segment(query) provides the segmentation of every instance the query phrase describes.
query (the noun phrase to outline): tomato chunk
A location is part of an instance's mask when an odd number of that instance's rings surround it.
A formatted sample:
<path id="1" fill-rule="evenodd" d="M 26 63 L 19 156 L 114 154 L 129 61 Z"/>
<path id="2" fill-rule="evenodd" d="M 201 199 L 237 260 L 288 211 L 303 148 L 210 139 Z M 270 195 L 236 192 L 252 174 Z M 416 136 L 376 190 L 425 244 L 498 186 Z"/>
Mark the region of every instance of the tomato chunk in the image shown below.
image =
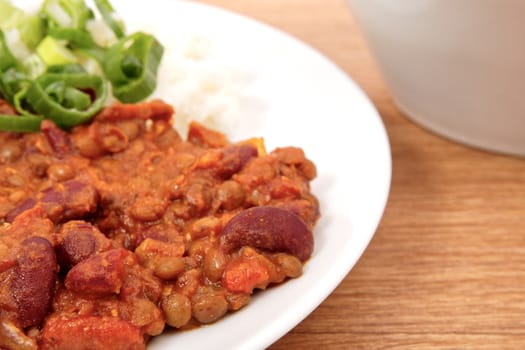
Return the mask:
<path id="1" fill-rule="evenodd" d="M 141 350 L 145 349 L 145 342 L 141 331 L 127 322 L 117 318 L 109 317 L 86 316 L 74 318 L 56 316 L 48 319 L 45 324 L 42 332 L 41 349 L 44 350 Z"/>

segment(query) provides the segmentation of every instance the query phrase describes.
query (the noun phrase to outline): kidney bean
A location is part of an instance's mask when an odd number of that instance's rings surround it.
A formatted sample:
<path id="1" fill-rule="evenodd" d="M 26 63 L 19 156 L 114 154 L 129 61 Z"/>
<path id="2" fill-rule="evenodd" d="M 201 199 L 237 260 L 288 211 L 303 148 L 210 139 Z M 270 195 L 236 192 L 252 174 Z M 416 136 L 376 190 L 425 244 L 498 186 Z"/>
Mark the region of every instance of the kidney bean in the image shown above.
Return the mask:
<path id="1" fill-rule="evenodd" d="M 63 183 L 65 194 L 65 198 L 64 219 L 68 219 L 81 218 L 93 212 L 97 207 L 99 199 L 99 195 L 98 192 L 93 185 L 83 182 L 75 180 L 71 180 Z"/>
<path id="2" fill-rule="evenodd" d="M 99 197 L 98 191 L 90 184 L 76 180 L 70 180 L 59 184 L 55 185 L 44 190 L 37 195 L 37 200 L 42 203 L 48 215 L 53 221 L 58 222 L 71 219 L 80 219 L 95 211 L 98 205 Z"/>
<path id="3" fill-rule="evenodd" d="M 167 324 L 173 327 L 179 328 L 185 325 L 190 321 L 192 314 L 192 309 L 190 299 L 186 296 L 182 294 L 178 293 L 172 293 L 164 297 L 163 297 L 160 304 L 166 319 Z"/>
<path id="4" fill-rule="evenodd" d="M 10 223 L 13 222 L 16 217 L 25 211 L 34 207 L 37 203 L 35 199 L 33 198 L 28 198 L 16 207 L 9 212 L 6 216 L 6 221 Z"/>
<path id="5" fill-rule="evenodd" d="M 310 230 L 298 216 L 286 210 L 274 207 L 265 206 L 249 208 L 241 212 L 235 216 L 227 223 L 223 229 L 220 241 L 222 248 L 227 252 L 231 252 L 244 246 L 248 246 L 273 252 L 284 252 L 295 256 L 302 261 L 308 260 L 313 250 L 313 236 Z"/>
<path id="6" fill-rule="evenodd" d="M 109 251 L 94 255 L 74 266 L 68 273 L 65 280 L 65 285 L 67 289 L 80 293 L 95 295 L 108 295 L 120 292 L 124 277 L 124 260 L 128 253 L 125 249 L 120 248 L 109 250 Z"/>
<path id="7" fill-rule="evenodd" d="M 217 166 L 214 170 L 217 175 L 218 176 L 224 179 L 228 179 L 234 174 L 242 170 L 247 163 L 248 163 L 250 159 L 257 157 L 258 153 L 257 149 L 253 146 L 249 144 L 238 144 L 236 145 L 232 145 L 224 148 L 222 154 L 222 158 Z"/>
<path id="8" fill-rule="evenodd" d="M 11 293 L 17 305 L 20 325 L 24 328 L 40 324 L 46 315 L 51 303 L 57 278 L 57 262 L 54 250 L 50 243 L 46 239 L 39 237 L 32 237 L 23 241 L 17 254 L 18 258 L 14 268 L 13 277 L 10 286 Z"/>
<path id="9" fill-rule="evenodd" d="M 97 252 L 97 241 L 93 233 L 94 229 L 91 225 L 86 223 L 82 226 L 79 222 L 72 230 L 68 228 L 63 227 L 61 231 L 65 231 L 67 232 L 57 248 L 57 257 L 61 266 L 68 270 L 69 269 Z M 66 225 L 71 226 L 70 221 Z"/>
<path id="10" fill-rule="evenodd" d="M 72 149 L 71 141 L 68 133 L 62 130 L 55 125 L 52 121 L 48 119 L 44 119 L 41 124 L 41 129 L 42 133 L 46 138 L 51 148 L 57 157 L 62 158 L 67 155 L 71 153 Z"/>
<path id="11" fill-rule="evenodd" d="M 41 350 L 74 350 L 97 349 L 132 350 L 145 350 L 145 345 L 144 338 L 140 329 L 132 325 L 128 322 L 115 317 L 83 316 L 73 317 L 64 317 L 59 315 L 48 318 L 45 323 L 41 336 L 40 346 Z"/>

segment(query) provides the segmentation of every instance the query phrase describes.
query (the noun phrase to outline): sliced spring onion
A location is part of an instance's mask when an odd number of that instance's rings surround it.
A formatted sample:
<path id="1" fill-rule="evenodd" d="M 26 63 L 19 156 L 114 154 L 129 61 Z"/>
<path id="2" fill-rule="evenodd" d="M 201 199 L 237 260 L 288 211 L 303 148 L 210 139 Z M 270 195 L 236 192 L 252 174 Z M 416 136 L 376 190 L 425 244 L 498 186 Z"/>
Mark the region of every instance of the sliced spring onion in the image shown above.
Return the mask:
<path id="1" fill-rule="evenodd" d="M 4 28 L 6 27 L 10 28 L 15 26 L 20 18 L 24 15 L 23 11 L 12 5 L 11 1 L 7 0 L 0 0 L 0 27 Z"/>
<path id="2" fill-rule="evenodd" d="M 13 5 L 10 0 L 0 0 L 0 96 L 14 106 L 19 116 L 0 116 L 0 130 L 19 131 L 38 131 L 42 118 L 48 118 L 64 129 L 89 121 L 102 108 L 108 97 L 108 84 L 111 82 L 113 94 L 120 102 L 131 103 L 141 101 L 152 93 L 156 86 L 157 72 L 164 49 L 154 36 L 140 32 L 127 36 L 124 25 L 108 0 L 94 0 L 101 18 L 97 18 L 84 0 L 44 0 L 39 12 L 35 15 L 26 13 Z"/>
<path id="3" fill-rule="evenodd" d="M 17 132 L 36 132 L 40 130 L 40 126 L 43 118 L 34 116 L 28 116 L 6 115 L 0 115 L 0 130 L 6 131 Z"/>
<path id="4" fill-rule="evenodd" d="M 32 82 L 25 95 L 25 99 L 36 113 L 52 120 L 59 126 L 63 128 L 68 128 L 89 121 L 97 112 L 101 110 L 107 97 L 107 90 L 106 83 L 101 77 L 84 73 L 69 74 L 59 73 L 45 73 Z"/>
<path id="5" fill-rule="evenodd" d="M 14 56 L 11 51 L 8 45 L 6 36 L 5 35 L 4 31 L 0 30 L 0 72 L 2 72 L 12 67 L 17 66 L 19 65 L 18 61 Z"/>
<path id="6" fill-rule="evenodd" d="M 44 31 L 44 22 L 42 18 L 37 15 L 26 15 L 16 26 L 20 34 L 21 39 L 28 48 L 28 49 L 33 50 L 39 43 L 42 40 Z"/>
<path id="7" fill-rule="evenodd" d="M 77 62 L 76 56 L 60 41 L 50 36 L 46 36 L 38 46 L 37 45 L 36 51 L 42 59 L 46 65 L 60 65 L 73 63 Z"/>
<path id="8" fill-rule="evenodd" d="M 42 38 L 44 24 L 42 18 L 37 15 L 29 15 L 20 9 L 12 5 L 9 0 L 0 0 L 0 28 L 5 31 L 16 29 L 18 32 L 20 38 L 24 44 L 29 49 L 34 49 L 38 43 Z"/>
<path id="9" fill-rule="evenodd" d="M 117 14 L 112 6 L 108 0 L 95 0 L 95 3 L 102 16 L 104 20 L 112 30 L 118 39 L 125 37 L 125 30 L 123 22 L 119 19 Z"/>
<path id="10" fill-rule="evenodd" d="M 87 31 L 73 28 L 49 27 L 46 35 L 55 39 L 68 41 L 71 46 L 81 48 L 88 48 L 92 47 L 96 45 L 90 34 Z"/>
<path id="11" fill-rule="evenodd" d="M 30 80 L 27 75 L 16 69 L 12 67 L 6 70 L 0 77 L 0 91 L 3 97 L 13 105 L 15 101 L 15 97 L 18 92 L 22 90 L 29 85 Z"/>
<path id="12" fill-rule="evenodd" d="M 93 17 L 92 11 L 88 8 L 83 0 L 45 0 L 40 11 L 42 15 L 47 18 L 50 27 L 74 28 L 79 29 L 83 29 L 88 19 Z"/>
<path id="13" fill-rule="evenodd" d="M 153 36 L 141 32 L 137 32 L 132 35 L 122 39 L 108 50 L 105 60 L 102 64 L 106 76 L 112 84 L 114 96 L 121 101 L 127 103 L 137 102 L 147 97 L 153 92 L 156 86 L 156 80 L 158 68 L 163 54 L 163 47 Z"/>
<path id="14" fill-rule="evenodd" d="M 34 53 L 35 54 L 30 55 L 23 63 L 24 70 L 29 78 L 33 79 L 39 76 L 45 72 L 47 67 L 43 60 L 41 58 L 38 54 Z"/>
<path id="15" fill-rule="evenodd" d="M 87 73 L 85 69 L 79 64 L 74 63 L 76 64 L 56 65 L 48 67 L 47 72 L 48 73 L 70 74 L 85 73 Z"/>

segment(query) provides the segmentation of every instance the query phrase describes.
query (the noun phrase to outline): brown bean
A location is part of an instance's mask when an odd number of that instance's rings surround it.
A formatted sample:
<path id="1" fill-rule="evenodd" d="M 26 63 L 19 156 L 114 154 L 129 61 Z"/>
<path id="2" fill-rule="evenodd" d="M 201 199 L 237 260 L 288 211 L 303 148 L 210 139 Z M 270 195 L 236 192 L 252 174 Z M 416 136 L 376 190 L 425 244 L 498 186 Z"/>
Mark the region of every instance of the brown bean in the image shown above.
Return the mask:
<path id="1" fill-rule="evenodd" d="M 210 281 L 215 282 L 219 281 L 221 278 L 224 270 L 228 261 L 226 256 L 222 250 L 215 248 L 210 248 L 206 253 L 204 259 L 202 268 L 204 274 Z"/>
<path id="2" fill-rule="evenodd" d="M 158 277 L 162 279 L 167 280 L 173 279 L 185 270 L 185 261 L 184 257 L 159 257 L 154 264 L 154 274 Z"/>
<path id="3" fill-rule="evenodd" d="M 264 206 L 260 207 L 254 207 L 243 211 L 232 218 L 225 226 L 223 230 L 220 242 L 223 249 L 227 252 L 231 252 L 244 246 L 248 246 L 273 252 L 284 252 L 295 256 L 302 261 L 308 260 L 313 250 L 313 236 L 310 230 L 298 216 L 286 210 L 274 207 Z"/>
<path id="4" fill-rule="evenodd" d="M 153 221 L 161 218 L 166 210 L 168 204 L 160 198 L 152 196 L 143 196 L 136 199 L 130 209 L 130 215 L 134 218 L 141 221 Z"/>
<path id="5" fill-rule="evenodd" d="M 19 321 L 23 328 L 40 324 L 46 315 L 51 303 L 57 278 L 57 262 L 54 250 L 50 243 L 46 239 L 39 237 L 31 237 L 22 242 L 18 255 L 17 262 L 14 269 L 14 276 L 10 286 L 11 293 L 17 304 Z"/>
<path id="6" fill-rule="evenodd" d="M 224 296 L 216 294 L 207 294 L 197 294 L 191 299 L 192 305 L 192 316 L 201 323 L 205 324 L 214 322 L 220 318 L 225 315 L 228 310 L 228 303 Z"/>
<path id="7" fill-rule="evenodd" d="M 92 124 L 89 128 L 83 127 L 79 127 L 83 129 L 76 130 L 72 135 L 73 142 L 79 153 L 83 156 L 89 158 L 94 158 L 98 157 L 103 154 L 104 154 L 104 150 L 95 137 L 95 129 Z"/>
<path id="8" fill-rule="evenodd" d="M 203 238 L 198 240 L 192 241 L 188 249 L 187 254 L 189 257 L 193 257 L 200 261 L 203 259 L 207 251 L 211 248 L 212 244 L 207 238 Z"/>
<path id="9" fill-rule="evenodd" d="M 17 173 L 13 173 L 6 177 L 8 178 L 6 179 L 9 184 L 14 187 L 23 187 L 25 184 L 25 180 L 21 175 Z"/>
<path id="10" fill-rule="evenodd" d="M 141 264 L 148 267 L 153 268 L 157 264 L 156 260 L 160 257 L 182 257 L 185 250 L 185 245 L 182 240 L 178 241 L 169 242 L 165 242 L 151 238 L 147 238 L 135 249 L 135 253 Z"/>
<path id="11" fill-rule="evenodd" d="M 194 184 L 190 185 L 185 195 L 186 202 L 191 205 L 191 207 L 197 210 L 197 212 L 202 212 L 208 209 L 211 203 L 212 195 L 211 190 L 204 185 L 199 183 Z"/>
<path id="12" fill-rule="evenodd" d="M 151 335 L 155 336 L 163 332 L 164 326 L 164 321 L 162 315 L 162 311 L 158 308 L 156 304 L 147 299 L 141 298 L 133 298 L 128 302 L 121 303 L 119 306 L 120 317 L 129 322 L 134 326 L 143 330 L 145 334 Z"/>
<path id="13" fill-rule="evenodd" d="M 180 275 L 177 279 L 176 285 L 177 291 L 187 296 L 192 295 L 196 292 L 201 283 L 201 273 L 200 269 L 197 268 L 186 271 Z"/>
<path id="14" fill-rule="evenodd" d="M 190 321 L 192 314 L 191 303 L 188 297 L 182 294 L 178 293 L 171 293 L 163 298 L 161 302 L 161 307 L 165 316 L 167 324 L 173 327 L 179 328 L 185 325 Z"/>
<path id="15" fill-rule="evenodd" d="M 207 216 L 196 220 L 192 223 L 190 227 L 189 232 L 193 240 L 201 238 L 205 236 L 214 236 L 218 234 L 222 228 L 222 224 L 220 218 L 215 217 L 211 216 Z"/>
<path id="16" fill-rule="evenodd" d="M 250 294 L 242 293 L 229 293 L 226 295 L 226 299 L 229 305 L 229 310 L 235 311 L 240 309 L 245 306 L 249 303 L 251 298 Z"/>
<path id="17" fill-rule="evenodd" d="M 131 141 L 137 137 L 141 131 L 141 126 L 137 121 L 131 120 L 125 120 L 127 121 L 123 121 L 116 123 L 116 124 L 121 131 L 126 135 L 127 139 Z"/>
<path id="18" fill-rule="evenodd" d="M 217 189 L 216 197 L 221 207 L 227 210 L 232 210 L 239 207 L 243 205 L 245 199 L 245 195 L 244 191 L 242 187 L 239 183 L 235 181 L 230 180 L 222 183 Z"/>
<path id="19" fill-rule="evenodd" d="M 313 180 L 317 175 L 317 169 L 315 165 L 311 160 L 305 159 L 305 161 L 299 165 L 299 168 L 305 177 L 309 180 Z"/>
<path id="20" fill-rule="evenodd" d="M 300 277 L 303 272 L 303 266 L 300 260 L 294 256 L 282 253 L 274 254 L 274 259 L 284 275 L 288 277 L 295 278 Z"/>
<path id="21" fill-rule="evenodd" d="M 17 203 L 22 201 L 27 195 L 27 193 L 23 190 L 16 190 L 9 195 L 9 201 L 13 203 Z"/>
<path id="22" fill-rule="evenodd" d="M 129 141 L 127 135 L 121 130 L 115 126 L 102 124 L 99 128 L 99 133 L 100 143 L 105 150 L 111 153 L 116 153 L 121 152 L 127 148 Z"/>
<path id="23" fill-rule="evenodd" d="M 52 164 L 48 167 L 47 172 L 48 177 L 52 180 L 59 181 L 64 181 L 72 179 L 75 175 L 75 172 L 71 166 L 67 164 L 59 163 L 55 163 L 57 164 Z"/>
<path id="24" fill-rule="evenodd" d="M 29 153 L 26 158 L 29 164 L 33 174 L 38 177 L 42 177 L 46 175 L 46 171 L 51 162 L 51 161 L 48 156 L 38 153 Z"/>
<path id="25" fill-rule="evenodd" d="M 19 350 L 36 350 L 37 346 L 34 340 L 24 334 L 23 330 L 20 329 L 7 320 L 0 320 L 0 349 Z"/>
<path id="26" fill-rule="evenodd" d="M 20 146 L 16 143 L 14 142 L 8 142 L 0 146 L 0 160 L 2 160 L 12 162 L 18 159 L 19 159 L 22 154 L 22 150 Z"/>

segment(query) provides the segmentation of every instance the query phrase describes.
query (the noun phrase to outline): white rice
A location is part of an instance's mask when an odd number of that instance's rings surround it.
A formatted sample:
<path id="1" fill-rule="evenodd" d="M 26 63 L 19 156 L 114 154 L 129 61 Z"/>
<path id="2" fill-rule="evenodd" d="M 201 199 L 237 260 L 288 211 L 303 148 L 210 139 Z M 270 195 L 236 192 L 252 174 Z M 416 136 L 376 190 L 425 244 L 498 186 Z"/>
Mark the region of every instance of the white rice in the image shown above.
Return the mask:
<path id="1" fill-rule="evenodd" d="M 190 121 L 194 120 L 211 128 L 219 130 L 227 134 L 233 130 L 239 117 L 240 84 L 233 71 L 217 58 L 210 40 L 201 36 L 194 36 L 184 38 L 179 37 L 172 44 L 162 40 L 165 50 L 161 65 L 159 69 L 157 89 L 150 98 L 161 98 L 174 106 L 175 110 L 174 126 L 182 136 L 186 136 Z"/>

